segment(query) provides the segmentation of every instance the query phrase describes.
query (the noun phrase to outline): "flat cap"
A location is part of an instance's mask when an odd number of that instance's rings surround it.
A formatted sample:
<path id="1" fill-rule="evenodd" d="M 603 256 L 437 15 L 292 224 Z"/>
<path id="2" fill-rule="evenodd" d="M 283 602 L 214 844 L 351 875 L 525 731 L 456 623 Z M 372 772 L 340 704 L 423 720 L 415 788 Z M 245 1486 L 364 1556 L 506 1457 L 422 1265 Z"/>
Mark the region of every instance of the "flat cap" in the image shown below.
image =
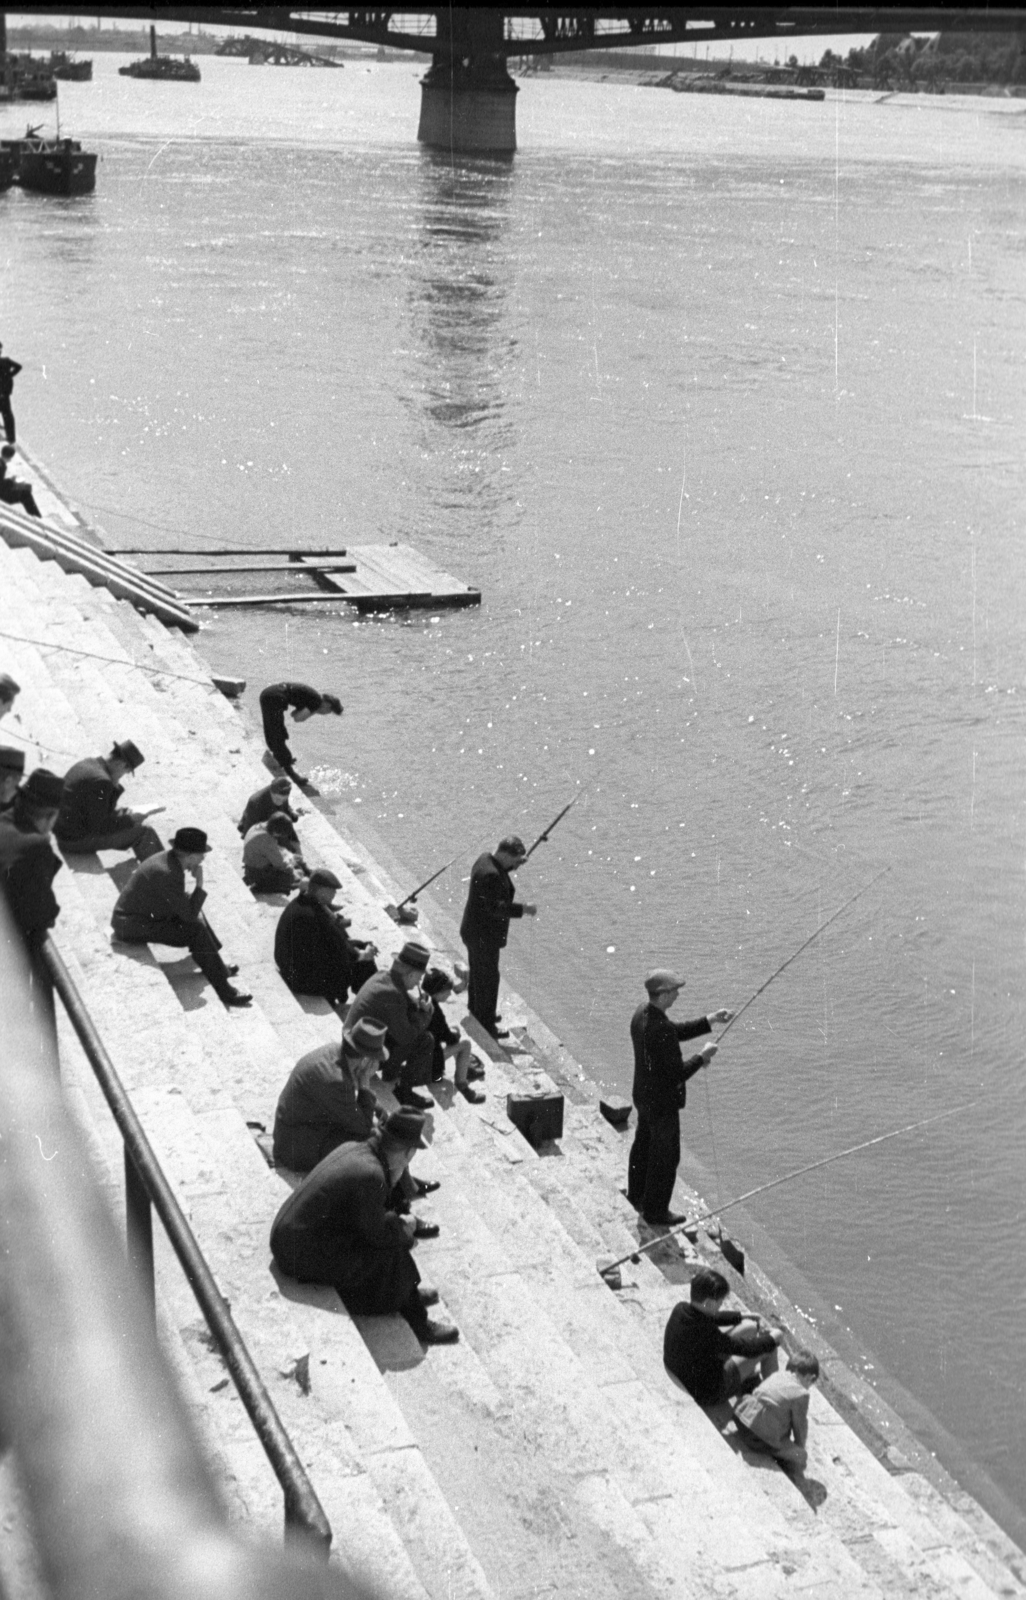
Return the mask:
<path id="1" fill-rule="evenodd" d="M 309 887 L 329 887 L 338 891 L 342 886 L 341 882 L 333 872 L 325 868 L 318 868 L 311 872 L 308 882 Z"/>
<path id="2" fill-rule="evenodd" d="M 644 980 L 645 987 L 650 996 L 663 992 L 683 987 L 686 979 L 669 969 L 662 968 L 651 971 Z"/>

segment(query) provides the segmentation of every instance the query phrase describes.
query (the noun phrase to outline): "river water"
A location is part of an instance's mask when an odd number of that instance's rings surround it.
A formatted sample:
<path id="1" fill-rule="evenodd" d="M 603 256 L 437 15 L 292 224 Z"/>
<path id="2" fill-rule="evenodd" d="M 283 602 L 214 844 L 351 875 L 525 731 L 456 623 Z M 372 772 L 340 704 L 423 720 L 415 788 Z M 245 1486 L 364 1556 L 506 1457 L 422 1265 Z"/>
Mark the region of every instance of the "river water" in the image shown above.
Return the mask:
<path id="1" fill-rule="evenodd" d="M 214 614 L 202 644 L 214 662 L 260 683 L 292 674 L 342 694 L 346 718 L 307 726 L 296 741 L 344 823 L 374 829 L 415 883 L 461 847 L 467 854 L 437 886 L 439 904 L 457 917 L 471 856 L 513 828 L 531 839 L 580 787 L 583 798 L 521 876 L 540 916 L 514 928 L 504 971 L 601 1084 L 629 1086 L 628 1020 L 650 965 L 672 962 L 688 974 L 681 1015 L 742 1003 L 854 891 L 889 869 L 750 1009 L 689 1101 L 684 1137 L 719 1201 L 873 1135 L 968 1103 L 968 1110 L 768 1193 L 749 1210 L 809 1286 L 805 1305 L 827 1330 L 851 1331 L 870 1378 L 898 1381 L 1019 1510 L 1026 1509 L 1026 1401 L 1017 1348 L 1024 1302 L 1024 702 L 1024 122 L 1021 102 L 848 97 L 811 105 L 713 99 L 547 77 L 524 82 L 515 163 L 449 162 L 415 146 L 419 68 L 351 63 L 344 72 L 277 71 L 204 58 L 201 86 L 142 84 L 116 77 L 120 57 L 98 56 L 95 83 L 62 87 L 63 126 L 102 152 L 96 196 L 66 202 L 0 195 L 2 339 L 24 368 L 15 395 L 24 436 L 120 545 L 253 546 L 409 541 L 485 595 L 481 610 L 360 623 L 344 610 Z"/>

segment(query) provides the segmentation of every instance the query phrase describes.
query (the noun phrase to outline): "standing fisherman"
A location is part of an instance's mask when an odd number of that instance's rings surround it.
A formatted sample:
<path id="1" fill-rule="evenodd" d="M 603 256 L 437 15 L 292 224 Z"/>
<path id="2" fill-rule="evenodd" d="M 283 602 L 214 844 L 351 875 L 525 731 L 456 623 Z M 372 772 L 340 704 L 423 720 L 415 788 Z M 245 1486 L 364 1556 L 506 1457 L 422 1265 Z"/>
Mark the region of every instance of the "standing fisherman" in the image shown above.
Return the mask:
<path id="1" fill-rule="evenodd" d="M 668 969 L 655 969 L 644 980 L 649 999 L 635 1011 L 630 1026 L 635 1062 L 633 1098 L 638 1115 L 637 1129 L 629 1160 L 627 1199 L 641 1211 L 645 1222 L 652 1226 L 671 1226 L 685 1219 L 669 1209 L 680 1156 L 680 1112 L 686 1103 L 686 1081 L 710 1062 L 718 1047 L 714 1042 L 706 1045 L 699 1053 L 685 1060 L 680 1049 L 681 1042 L 710 1032 L 712 1023 L 730 1023 L 733 1013 L 724 1009 L 688 1022 L 672 1023 L 666 1013 L 674 1005 L 685 980 Z"/>
<path id="2" fill-rule="evenodd" d="M 13 392 L 14 379 L 22 369 L 21 364 L 2 355 L 3 347 L 0 343 L 0 418 L 4 425 L 7 443 L 13 445 L 16 441 L 16 433 L 15 420 L 11 403 Z"/>
<path id="3" fill-rule="evenodd" d="M 493 854 L 483 853 L 473 865 L 467 901 L 460 927 L 460 935 L 468 951 L 469 965 L 468 1009 L 489 1034 L 498 1039 L 508 1037 L 508 1029 L 499 1029 L 496 1011 L 499 985 L 499 956 L 507 941 L 510 919 L 537 914 L 536 905 L 516 902 L 511 876 L 530 854 L 518 836 L 506 836 Z"/>

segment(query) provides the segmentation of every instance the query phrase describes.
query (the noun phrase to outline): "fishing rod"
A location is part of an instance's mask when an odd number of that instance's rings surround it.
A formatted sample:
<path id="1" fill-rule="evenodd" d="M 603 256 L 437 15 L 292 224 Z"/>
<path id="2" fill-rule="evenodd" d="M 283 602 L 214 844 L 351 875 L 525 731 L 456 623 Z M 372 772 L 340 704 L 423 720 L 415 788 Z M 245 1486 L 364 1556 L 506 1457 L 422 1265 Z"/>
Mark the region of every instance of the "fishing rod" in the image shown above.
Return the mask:
<path id="1" fill-rule="evenodd" d="M 735 1014 L 717 1037 L 717 1044 L 722 1041 L 723 1037 L 753 1003 L 788 966 L 834 921 L 870 888 L 892 869 L 888 865 L 853 895 L 836 911 L 818 926 L 815 930 L 792 955 L 787 958 L 755 992 Z"/>
<path id="2" fill-rule="evenodd" d="M 977 1102 L 973 1101 L 931 1116 L 869 1139 L 794 1170 L 782 1176 L 754 1188 L 717 1207 L 711 1208 L 673 1227 L 656 1238 L 639 1245 L 635 1250 L 599 1270 L 603 1277 L 672 1237 L 685 1228 L 693 1227 L 757 1196 L 815 1170 L 825 1167 L 836 1161 L 901 1135 L 974 1108 Z"/>
<path id="3" fill-rule="evenodd" d="M 526 861 L 540 844 L 547 841 L 550 835 L 562 819 L 576 803 L 584 791 L 579 789 L 570 802 L 563 808 L 549 825 L 538 837 L 527 851 L 522 860 L 521 865 Z"/>
<path id="4" fill-rule="evenodd" d="M 415 903 L 420 893 L 438 878 L 466 852 L 462 850 L 453 857 L 401 901 L 394 909 L 396 914 L 400 913 L 407 904 Z"/>

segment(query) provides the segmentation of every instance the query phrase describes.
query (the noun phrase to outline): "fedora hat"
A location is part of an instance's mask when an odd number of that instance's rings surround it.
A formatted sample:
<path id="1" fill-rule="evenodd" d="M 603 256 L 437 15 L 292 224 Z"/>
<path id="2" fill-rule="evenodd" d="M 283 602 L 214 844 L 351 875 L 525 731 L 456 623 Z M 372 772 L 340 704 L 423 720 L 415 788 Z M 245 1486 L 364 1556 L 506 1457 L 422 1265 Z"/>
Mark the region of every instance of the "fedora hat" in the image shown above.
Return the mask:
<path id="1" fill-rule="evenodd" d="M 209 845 L 206 833 L 201 829 L 194 827 L 180 827 L 169 844 L 171 849 L 185 854 L 208 853 L 213 848 Z"/>

